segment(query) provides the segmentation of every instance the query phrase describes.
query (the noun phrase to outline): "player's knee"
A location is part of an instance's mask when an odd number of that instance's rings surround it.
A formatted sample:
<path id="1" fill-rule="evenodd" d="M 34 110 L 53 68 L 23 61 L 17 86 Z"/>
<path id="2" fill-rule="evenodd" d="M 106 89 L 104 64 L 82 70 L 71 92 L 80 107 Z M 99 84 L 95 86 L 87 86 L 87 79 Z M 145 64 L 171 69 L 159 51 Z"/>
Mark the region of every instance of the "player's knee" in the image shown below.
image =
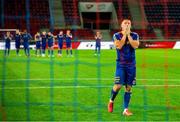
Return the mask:
<path id="1" fill-rule="evenodd" d="M 127 93 L 128 92 L 131 92 L 131 88 L 133 88 L 131 86 L 127 85 L 125 89 Z"/>
<path id="2" fill-rule="evenodd" d="M 119 91 L 121 89 L 121 85 L 119 84 L 115 84 L 113 88 L 115 91 Z"/>

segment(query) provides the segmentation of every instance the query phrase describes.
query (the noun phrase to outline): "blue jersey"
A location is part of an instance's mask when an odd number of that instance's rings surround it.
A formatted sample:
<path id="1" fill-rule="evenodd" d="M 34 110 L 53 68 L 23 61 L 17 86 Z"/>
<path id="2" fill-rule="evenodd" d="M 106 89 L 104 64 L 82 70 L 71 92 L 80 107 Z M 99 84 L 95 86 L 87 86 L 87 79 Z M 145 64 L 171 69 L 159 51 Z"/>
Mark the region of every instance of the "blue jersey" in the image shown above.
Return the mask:
<path id="1" fill-rule="evenodd" d="M 32 37 L 29 33 L 26 33 L 22 34 L 23 43 L 25 48 L 27 48 L 29 45 L 29 40 L 33 38 Z"/>
<path id="2" fill-rule="evenodd" d="M 59 44 L 63 44 L 64 36 L 64 35 L 57 34 L 59 35 L 57 35 L 58 43 Z"/>
<path id="3" fill-rule="evenodd" d="M 135 57 L 135 49 L 129 44 L 128 39 L 129 38 L 126 38 L 126 42 L 125 43 L 121 49 L 116 49 L 117 53 L 117 59 L 116 61 L 123 65 L 124 64 L 134 65 L 136 64 Z M 121 40 L 123 36 L 124 35 L 120 32 L 116 33 L 113 35 L 113 41 L 117 40 Z M 131 36 L 133 40 L 139 40 L 139 37 L 137 33 L 133 32 L 131 32 L 130 35 Z"/>
<path id="4" fill-rule="evenodd" d="M 69 35 L 64 36 L 66 37 L 66 43 L 71 43 L 72 35 L 68 36 Z"/>
<path id="5" fill-rule="evenodd" d="M 42 33 L 41 37 L 42 41 L 42 46 L 46 46 L 47 35 L 43 35 Z"/>
<path id="6" fill-rule="evenodd" d="M 96 47 L 100 47 L 101 45 L 101 37 L 97 37 L 96 40 Z"/>
<path id="7" fill-rule="evenodd" d="M 36 38 L 36 48 L 40 48 L 41 46 L 41 37 L 42 36 L 38 35 L 34 38 Z"/>
<path id="8" fill-rule="evenodd" d="M 48 46 L 51 47 L 53 46 L 53 35 L 47 35 L 48 42 Z"/>
<path id="9" fill-rule="evenodd" d="M 15 40 L 16 44 L 20 44 L 21 36 L 20 34 L 15 34 Z"/>
<path id="10" fill-rule="evenodd" d="M 12 39 L 11 35 L 10 37 L 5 36 L 4 39 L 5 37 L 5 46 L 6 48 L 10 48 L 10 43 Z"/>

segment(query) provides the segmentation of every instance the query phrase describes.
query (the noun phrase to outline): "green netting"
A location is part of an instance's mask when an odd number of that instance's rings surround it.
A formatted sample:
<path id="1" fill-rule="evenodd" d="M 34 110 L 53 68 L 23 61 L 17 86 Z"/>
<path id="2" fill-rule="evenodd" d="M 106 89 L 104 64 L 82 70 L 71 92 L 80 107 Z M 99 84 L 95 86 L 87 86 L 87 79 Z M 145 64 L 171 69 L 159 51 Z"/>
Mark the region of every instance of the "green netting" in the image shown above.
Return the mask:
<path id="1" fill-rule="evenodd" d="M 130 108 L 135 114 L 131 117 L 125 117 L 122 115 L 123 105 L 123 88 L 120 92 L 115 101 L 115 110 L 111 114 L 107 112 L 107 104 L 109 100 L 110 92 L 113 85 L 113 81 L 115 68 L 115 62 L 116 54 L 115 50 L 101 50 L 101 56 L 94 57 L 94 51 L 90 50 L 73 50 L 74 58 L 66 57 L 64 49 L 62 58 L 57 57 L 51 58 L 53 57 L 34 57 L 34 51 L 31 50 L 31 56 L 29 59 L 22 54 L 25 53 L 21 50 L 22 57 L 18 57 L 15 55 L 15 51 L 11 51 L 9 57 L 4 57 L 3 51 L 0 51 L 0 74 L 1 84 L 0 119 L 2 121 L 8 121 L 12 120 L 23 121 L 180 121 L 180 99 L 178 91 L 180 84 L 179 58 L 180 52 L 177 50 L 167 50 L 159 49 L 155 50 L 147 49 L 139 49 L 136 51 L 137 59 L 137 86 L 133 87 L 133 91 Z M 30 16 L 29 7 L 29 0 L 26 0 L 26 17 L 27 29 L 30 30 L 29 20 Z M 53 30 L 54 24 L 54 20 L 53 16 L 50 16 L 50 29 Z M 50 8 L 54 2 L 50 0 Z M 3 0 L 2 0 L 1 8 L 3 8 Z M 3 20 L 3 16 L 1 16 L 1 20 Z M 4 25 L 4 21 L 2 21 L 2 25 Z"/>
<path id="2" fill-rule="evenodd" d="M 1 50 L 1 82 L 1 120 L 22 120 L 26 121 L 44 120 L 51 121 L 55 120 L 60 121 L 136 121 L 179 121 L 179 94 L 177 93 L 179 86 L 179 71 L 175 69 L 180 66 L 177 60 L 175 63 L 173 56 L 179 54 L 179 50 L 166 50 L 169 57 L 166 57 L 164 50 L 149 50 L 137 50 L 137 85 L 133 89 L 132 100 L 131 98 L 130 108 L 135 114 L 131 117 L 125 117 L 122 115 L 123 105 L 123 95 L 124 93 L 123 88 L 120 92 L 115 101 L 115 111 L 111 114 L 107 112 L 107 105 L 112 87 L 115 67 L 115 50 L 102 50 L 101 56 L 97 57 L 93 56 L 93 51 L 89 50 L 74 50 L 74 57 L 66 57 L 65 54 L 62 58 L 56 57 L 52 58 L 46 57 L 37 57 L 32 55 L 30 58 L 24 56 L 20 57 L 15 56 L 15 51 L 11 51 L 9 57 L 3 57 L 3 53 Z M 166 60 L 168 60 L 168 67 L 167 67 Z M 20 54 L 24 54 L 22 50 Z M 31 50 L 31 54 L 35 53 Z M 155 52 L 158 55 L 154 55 Z"/>

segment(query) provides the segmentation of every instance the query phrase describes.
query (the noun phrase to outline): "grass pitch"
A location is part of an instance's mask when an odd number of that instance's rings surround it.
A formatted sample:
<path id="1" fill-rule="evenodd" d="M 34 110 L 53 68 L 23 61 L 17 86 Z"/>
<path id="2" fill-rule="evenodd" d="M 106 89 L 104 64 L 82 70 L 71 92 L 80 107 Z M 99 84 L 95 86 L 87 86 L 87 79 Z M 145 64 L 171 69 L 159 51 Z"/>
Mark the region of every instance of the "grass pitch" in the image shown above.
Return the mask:
<path id="1" fill-rule="evenodd" d="M 130 117 L 125 117 L 122 115 L 123 107 L 123 97 L 124 89 L 121 89 L 115 101 L 115 108 L 113 113 L 107 113 L 107 104 L 109 100 L 110 92 L 113 85 L 113 81 L 115 69 L 115 64 L 116 54 L 115 50 L 101 50 L 101 56 L 94 56 L 94 51 L 88 50 L 73 50 L 74 57 L 66 57 L 65 51 L 63 51 L 63 57 L 57 57 L 56 54 L 54 58 L 44 57 L 37 57 L 33 55 L 35 51 L 31 51 L 31 57 L 29 58 L 25 57 L 23 51 L 21 51 L 22 57 L 15 56 L 15 51 L 11 51 L 9 57 L 3 57 L 3 51 L 0 52 L 0 66 L 1 92 L 0 96 L 1 100 L 0 109 L 0 120 L 29 120 L 36 121 L 34 120 L 49 121 L 53 120 L 62 121 L 147 121 L 180 121 L 180 97 L 179 93 L 180 83 L 180 50 L 165 49 L 136 49 L 137 71 L 137 84 L 132 91 L 132 97 L 129 109 L 135 114 Z M 55 54 L 58 53 L 56 49 Z"/>

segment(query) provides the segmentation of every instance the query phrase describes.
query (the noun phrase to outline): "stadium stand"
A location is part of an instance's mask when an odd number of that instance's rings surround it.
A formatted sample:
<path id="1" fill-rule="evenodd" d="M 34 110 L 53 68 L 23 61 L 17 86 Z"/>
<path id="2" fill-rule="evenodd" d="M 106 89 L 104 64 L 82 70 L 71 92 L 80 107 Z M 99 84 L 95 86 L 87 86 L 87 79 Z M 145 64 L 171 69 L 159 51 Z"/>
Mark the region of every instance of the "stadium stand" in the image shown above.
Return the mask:
<path id="1" fill-rule="evenodd" d="M 69 0 L 62 0 L 64 14 L 65 18 L 66 26 L 72 25 L 75 24 L 80 25 L 80 18 L 78 8 L 78 1 L 76 0 L 71 0 L 69 3 Z"/>
<path id="2" fill-rule="evenodd" d="M 154 28 L 160 28 L 162 31 L 163 36 L 167 39 L 170 38 L 174 39 L 178 38 L 178 37 L 180 30 L 178 27 L 179 27 L 180 15 L 180 2 L 177 0 L 171 0 L 171 2 L 166 2 L 161 0 L 157 1 L 152 1 L 146 0 L 144 3 L 144 7 L 147 19 L 148 19 L 149 25 L 150 23 L 153 27 Z"/>
<path id="3" fill-rule="evenodd" d="M 3 16 L 1 16 L 4 24 L 0 24 L 1 28 L 7 29 L 10 28 L 18 28 L 22 30 L 29 27 L 30 32 L 34 35 L 36 31 L 43 29 L 49 29 L 51 24 L 50 19 L 50 11 L 51 7 L 49 7 L 49 0 L 29 0 L 29 11 L 26 1 L 24 0 L 20 2 L 17 0 L 4 0 L 3 4 L 4 4 Z M 177 0 L 166 1 L 162 0 L 144 0 L 141 5 L 143 5 L 145 16 L 148 21 L 148 25 L 147 29 L 134 29 L 134 31 L 138 32 L 142 39 L 156 39 L 157 37 L 153 29 L 160 29 L 164 38 L 169 39 L 175 39 L 179 37 L 180 31 L 179 25 L 180 19 L 180 2 Z M 94 2 L 93 0 L 62 0 L 64 19 L 65 17 L 65 27 L 60 29 L 64 29 L 68 28 L 72 29 L 72 25 L 78 25 L 80 28 L 73 32 L 77 38 L 82 39 L 86 39 L 88 40 L 93 38 L 93 30 L 87 29 L 83 29 L 81 25 L 78 2 Z M 128 0 L 97 0 L 96 2 L 113 2 L 117 15 L 119 22 L 124 18 L 128 18 L 132 20 L 132 18 L 127 1 Z M 110 30 L 110 35 L 118 30 Z"/>

